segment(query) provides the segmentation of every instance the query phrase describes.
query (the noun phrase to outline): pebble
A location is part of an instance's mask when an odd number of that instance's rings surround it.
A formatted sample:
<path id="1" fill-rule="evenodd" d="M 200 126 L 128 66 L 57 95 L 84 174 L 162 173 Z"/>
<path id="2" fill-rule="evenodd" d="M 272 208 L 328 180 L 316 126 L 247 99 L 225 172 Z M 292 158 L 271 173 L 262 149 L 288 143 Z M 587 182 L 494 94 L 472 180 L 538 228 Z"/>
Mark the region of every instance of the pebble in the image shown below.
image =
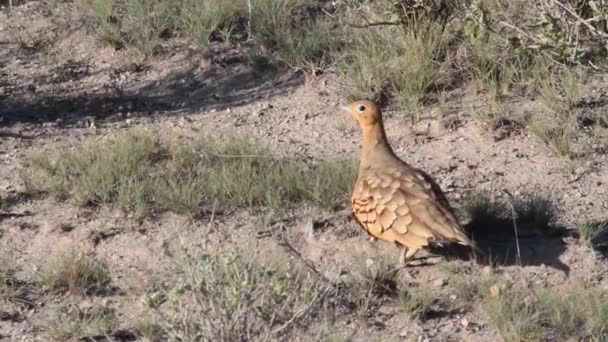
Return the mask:
<path id="1" fill-rule="evenodd" d="M 443 278 L 440 278 L 433 281 L 433 286 L 438 287 L 442 287 L 446 285 L 447 284 L 447 280 Z"/>

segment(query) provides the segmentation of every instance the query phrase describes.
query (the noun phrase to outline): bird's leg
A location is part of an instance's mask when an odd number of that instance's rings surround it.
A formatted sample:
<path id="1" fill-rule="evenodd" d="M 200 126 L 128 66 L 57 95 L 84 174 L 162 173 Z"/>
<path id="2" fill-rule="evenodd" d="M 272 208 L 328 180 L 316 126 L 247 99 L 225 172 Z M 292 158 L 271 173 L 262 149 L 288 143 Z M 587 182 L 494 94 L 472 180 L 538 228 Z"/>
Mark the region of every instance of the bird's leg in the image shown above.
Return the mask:
<path id="1" fill-rule="evenodd" d="M 417 253 L 419 249 L 413 248 L 408 248 L 404 246 L 403 246 L 401 251 L 399 263 L 401 267 L 405 267 L 413 258 L 416 253 Z"/>
<path id="2" fill-rule="evenodd" d="M 377 239 L 373 236 L 370 236 L 369 239 L 370 242 L 373 242 Z"/>
<path id="3" fill-rule="evenodd" d="M 406 258 L 405 257 L 408 250 L 407 247 L 403 246 L 402 245 L 399 260 L 399 265 L 400 267 L 404 267 L 405 266 L 405 262 Z"/>

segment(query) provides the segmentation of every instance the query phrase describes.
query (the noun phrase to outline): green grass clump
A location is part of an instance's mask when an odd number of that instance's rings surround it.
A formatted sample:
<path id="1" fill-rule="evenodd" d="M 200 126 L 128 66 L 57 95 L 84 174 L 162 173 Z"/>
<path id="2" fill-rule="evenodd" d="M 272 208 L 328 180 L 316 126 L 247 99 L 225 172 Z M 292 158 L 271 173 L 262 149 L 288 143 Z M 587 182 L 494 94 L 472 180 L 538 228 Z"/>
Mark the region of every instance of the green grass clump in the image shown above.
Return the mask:
<path id="1" fill-rule="evenodd" d="M 483 306 L 506 340 L 517 341 L 526 341 L 552 339 L 565 340 L 569 339 L 599 341 L 605 340 L 608 336 L 608 305 L 606 301 L 606 294 L 597 290 L 573 286 L 561 291 L 544 289 L 537 291 L 513 288 L 497 295 L 485 294 L 483 301 Z"/>
<path id="2" fill-rule="evenodd" d="M 432 306 L 435 301 L 436 297 L 432 290 L 427 287 L 419 286 L 420 287 L 412 288 L 408 289 L 400 294 L 400 300 L 402 308 L 410 315 L 416 315 L 422 318 L 424 317 L 432 311 Z"/>
<path id="3" fill-rule="evenodd" d="M 48 193 L 60 198 L 71 198 L 81 205 L 93 205 L 112 204 L 141 218 L 153 204 L 195 218 L 203 205 L 240 206 L 257 206 L 275 209 L 301 204 L 307 204 L 329 209 L 348 197 L 356 177 L 356 166 L 350 161 L 325 161 L 313 166 L 294 160 L 273 158 L 269 151 L 242 138 L 230 137 L 223 142 L 203 139 L 187 142 L 172 142 L 162 141 L 152 133 L 133 131 L 100 144 L 82 147 L 54 155 L 46 154 L 35 156 L 31 162 L 31 166 L 24 174 L 24 181 L 29 193 Z"/>
<path id="4" fill-rule="evenodd" d="M 555 227 L 557 216 L 557 210 L 552 199 L 542 192 L 536 191 L 523 193 L 513 198 L 506 196 L 498 197 L 486 192 L 475 192 L 465 197 L 463 208 L 470 223 L 472 234 L 477 237 L 490 236 L 514 236 L 514 220 L 521 235 L 527 232 L 551 232 Z"/>
<path id="5" fill-rule="evenodd" d="M 163 42 L 173 36 L 180 36 L 197 42 L 201 48 L 207 49 L 213 39 L 220 39 L 227 47 L 237 43 L 250 42 L 259 50 L 269 50 L 272 55 L 267 57 L 294 67 L 315 67 L 322 64 L 329 46 L 332 42 L 332 35 L 327 31 L 331 28 L 325 21 L 314 14 L 322 3 L 315 0 L 211 0 L 202 1 L 190 0 L 83 0 L 78 3 L 78 9 L 91 29 L 100 39 L 118 47 L 132 47 L 148 55 L 156 54 Z"/>
<path id="6" fill-rule="evenodd" d="M 441 28 L 434 23 L 426 20 L 421 20 L 415 24 L 404 29 L 393 27 L 389 28 L 349 29 L 345 34 L 349 36 L 348 49 L 344 50 L 338 65 L 341 73 L 353 81 L 353 88 L 348 96 L 352 99 L 370 98 L 377 100 L 387 97 L 395 99 L 399 108 L 411 111 L 416 110 L 425 96 L 428 89 L 438 77 L 439 71 L 437 63 L 437 57 L 441 40 Z"/>

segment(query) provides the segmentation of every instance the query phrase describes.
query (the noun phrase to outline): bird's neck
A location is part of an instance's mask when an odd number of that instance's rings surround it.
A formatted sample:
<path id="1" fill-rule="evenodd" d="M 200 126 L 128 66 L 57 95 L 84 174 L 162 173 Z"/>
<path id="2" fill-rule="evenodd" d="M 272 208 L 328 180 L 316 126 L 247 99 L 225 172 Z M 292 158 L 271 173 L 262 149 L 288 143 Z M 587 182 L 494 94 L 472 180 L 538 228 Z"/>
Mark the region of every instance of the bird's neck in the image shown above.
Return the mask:
<path id="1" fill-rule="evenodd" d="M 395 156 L 393 151 L 388 142 L 382 121 L 380 121 L 373 124 L 364 126 L 362 127 L 363 135 L 363 140 L 361 164 L 361 168 L 369 168 L 381 161 L 375 159 L 380 159 L 384 160 Z"/>

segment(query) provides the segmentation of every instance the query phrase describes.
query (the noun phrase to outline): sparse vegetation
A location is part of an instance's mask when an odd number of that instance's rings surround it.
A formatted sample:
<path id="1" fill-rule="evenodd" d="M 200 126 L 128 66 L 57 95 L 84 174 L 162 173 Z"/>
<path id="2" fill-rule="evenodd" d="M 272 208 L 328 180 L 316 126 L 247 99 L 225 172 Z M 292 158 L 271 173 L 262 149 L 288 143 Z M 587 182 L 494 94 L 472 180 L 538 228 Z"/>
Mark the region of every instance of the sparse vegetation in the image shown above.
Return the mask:
<path id="1" fill-rule="evenodd" d="M 58 292 L 68 292 L 75 295 L 84 295 L 99 294 L 103 293 L 109 289 L 110 278 L 108 266 L 106 262 L 96 257 L 73 251 L 58 256 L 49 260 L 47 264 L 43 265 L 38 275 L 39 283 L 45 288 L 51 291 Z"/>
<path id="2" fill-rule="evenodd" d="M 580 238 L 586 243 L 594 249 L 598 250 L 603 252 L 608 251 L 608 220 L 600 221 L 591 221 L 585 222 L 579 225 L 579 230 Z"/>
<path id="3" fill-rule="evenodd" d="M 233 137 L 221 143 L 204 139 L 185 143 L 168 143 L 147 132 L 131 132 L 102 144 L 59 153 L 55 158 L 45 154 L 32 158 L 32 167 L 24 176 L 25 183 L 30 192 L 47 192 L 59 198 L 73 198 L 82 205 L 116 204 L 125 211 L 133 213 L 139 217 L 143 216 L 150 205 L 156 204 L 178 213 L 194 217 L 199 213 L 202 205 L 212 206 L 217 201 L 220 205 L 245 206 L 263 206 L 275 209 L 303 202 L 329 209 L 347 197 L 356 177 L 355 163 L 348 161 L 328 161 L 311 168 L 299 161 L 275 159 L 266 149 L 254 145 L 245 139 Z"/>
<path id="4" fill-rule="evenodd" d="M 494 196 L 486 192 L 475 192 L 468 195 L 463 206 L 469 220 L 473 236 L 480 237 L 491 235 L 495 237 L 503 236 L 513 236 L 514 232 L 513 222 L 514 218 L 518 229 L 524 235 L 540 233 L 550 233 L 554 228 L 557 213 L 553 201 L 546 195 L 539 191 L 523 193 L 512 199 L 507 196 Z M 491 231 L 488 230 L 491 226 Z"/>
<path id="5" fill-rule="evenodd" d="M 42 329 L 47 336 L 54 340 L 78 340 L 95 339 L 100 336 L 106 336 L 112 332 L 118 325 L 118 319 L 115 310 L 110 307 L 97 305 L 85 308 L 81 308 L 73 304 L 66 304 L 55 308 L 52 314 L 45 323 Z"/>
<path id="6" fill-rule="evenodd" d="M 421 286 L 413 288 L 409 288 L 405 291 L 400 294 L 400 298 L 401 304 L 404 310 L 411 315 L 416 315 L 423 318 L 432 311 L 432 306 L 436 299 L 436 294 L 431 290 L 427 287 L 421 285 Z"/>
<path id="7" fill-rule="evenodd" d="M 441 41 L 441 29 L 435 23 L 422 19 L 404 29 L 398 28 L 363 29 L 355 28 L 348 30 L 345 34 L 351 38 L 339 65 L 342 73 L 353 81 L 354 86 L 349 94 L 351 99 L 369 98 L 377 101 L 389 97 L 394 98 L 400 108 L 414 112 L 421 103 L 428 89 L 438 77 L 439 71 L 435 60 L 439 50 Z"/>
<path id="8" fill-rule="evenodd" d="M 479 286 L 476 280 L 472 279 L 471 274 L 467 274 L 463 275 L 457 275 L 450 277 L 449 283 L 458 298 L 469 303 L 476 298 L 479 294 Z"/>
<path id="9" fill-rule="evenodd" d="M 608 231 L 608 220 L 606 221 L 590 221 L 582 223 L 579 227 L 580 236 L 584 241 L 589 242 L 593 241 L 596 237 L 605 232 Z"/>
<path id="10" fill-rule="evenodd" d="M 191 0 L 170 1 L 164 0 L 145 1 L 139 0 L 85 0 L 78 2 L 77 8 L 87 25 L 104 41 L 119 48 L 124 47 L 133 47 L 149 56 L 161 52 L 164 41 L 169 37 L 178 36 L 190 39 L 198 43 L 201 48 L 208 49 L 211 42 L 220 42 L 230 47 L 232 43 L 252 43 L 254 50 L 270 58 L 287 65 L 296 67 L 315 67 L 324 65 L 326 52 L 332 40 L 327 31 L 329 27 L 324 21 L 312 14 L 320 9 L 321 2 L 314 0 L 256 0 L 248 1 L 212 0 L 203 2 Z"/>
<path id="11" fill-rule="evenodd" d="M 19 291 L 15 280 L 15 270 L 9 267 L 8 263 L 0 259 L 0 300 L 6 301 L 10 302 L 15 300 L 18 296 Z"/>
<path id="12" fill-rule="evenodd" d="M 600 1 L 562 0 L 373 0 L 69 0 L 13 1 L 0 37 L 0 331 L 10 340 L 129 340 L 139 338 L 154 341 L 251 340 L 337 341 L 402 339 L 479 340 L 501 338 L 507 341 L 608 341 L 608 310 L 602 257 L 608 252 L 608 221 L 579 221 L 580 243 L 572 243 L 572 233 L 562 239 L 560 224 L 573 229 L 572 218 L 602 216 L 608 130 L 606 91 L 608 87 L 608 5 Z M 454 205 L 466 187 L 510 189 L 514 192 L 473 192 L 462 201 L 472 236 L 486 256 L 462 246 L 436 246 L 450 261 L 422 262 L 400 269 L 392 259 L 399 251 L 384 241 L 369 243 L 351 218 L 349 199 L 357 172 L 357 162 L 334 157 L 356 152 L 359 134 L 356 119 L 336 116 L 333 108 L 346 97 L 376 99 L 386 110 L 386 129 L 403 159 L 436 175 Z M 65 246 L 93 245 L 98 252 L 64 251 Z M 348 253 L 367 255 L 361 265 L 354 264 Z M 237 135 L 220 134 L 226 127 L 237 127 Z M 380 226 L 393 218 L 377 213 Z M 477 126 L 496 131 L 486 136 Z"/>
<path id="13" fill-rule="evenodd" d="M 536 291 L 512 288 L 496 295 L 486 294 L 483 300 L 484 307 L 501 332 L 502 336 L 507 340 L 520 341 L 551 339 L 561 340 L 570 338 L 600 341 L 608 338 L 608 307 L 605 300 L 605 293 L 582 287 L 571 286 L 562 293 L 546 289 Z"/>
<path id="14" fill-rule="evenodd" d="M 301 322 L 306 321 L 320 306 L 322 299 L 330 288 L 319 283 L 311 274 L 286 272 L 284 266 L 258 263 L 253 257 L 236 252 L 220 252 L 211 254 L 199 254 L 187 257 L 184 263 L 183 276 L 177 280 L 166 293 L 166 301 L 162 304 L 154 300 L 146 300 L 148 307 L 156 322 L 146 324 L 148 333 L 153 332 L 160 338 L 170 340 L 204 340 L 210 338 L 225 340 L 236 340 L 249 335 L 252 339 L 285 336 Z"/>
<path id="15" fill-rule="evenodd" d="M 359 258 L 358 266 L 351 283 L 349 284 L 349 288 L 352 299 L 357 309 L 358 314 L 365 317 L 376 308 L 383 297 L 396 297 L 398 294 L 397 277 L 399 269 L 385 257 L 380 257 L 376 260 Z"/>
<path id="16" fill-rule="evenodd" d="M 375 2 L 302 0 L 211 0 L 203 2 L 191 0 L 170 1 L 166 0 L 83 0 L 75 2 L 47 2 L 50 14 L 64 6 L 98 38 L 117 48 L 134 48 L 147 56 L 161 55 L 172 48 L 172 38 L 195 43 L 207 53 L 235 47 L 241 49 L 254 65 L 275 64 L 313 71 L 334 70 L 348 80 L 345 94 L 351 98 L 368 98 L 391 103 L 414 121 L 419 119 L 418 110 L 422 105 L 437 102 L 443 92 L 454 88 L 472 86 L 478 95 L 488 98 L 493 109 L 482 111 L 481 118 L 490 123 L 507 118 L 523 125 L 560 155 L 573 159 L 590 148 L 573 146 L 589 134 L 579 127 L 577 105 L 582 101 L 582 89 L 591 68 L 598 69 L 606 65 L 608 30 L 604 24 L 607 5 L 570 0 L 555 5 L 549 0 L 532 3 L 524 1 L 468 0 L 455 2 L 443 0 L 429 2 L 380 0 Z M 19 33 L 14 39 L 26 49 L 39 49 L 38 37 L 29 37 Z M 522 112 L 512 107 L 512 103 L 539 100 L 544 107 Z M 595 120 L 594 128 L 601 129 L 600 120 Z"/>

